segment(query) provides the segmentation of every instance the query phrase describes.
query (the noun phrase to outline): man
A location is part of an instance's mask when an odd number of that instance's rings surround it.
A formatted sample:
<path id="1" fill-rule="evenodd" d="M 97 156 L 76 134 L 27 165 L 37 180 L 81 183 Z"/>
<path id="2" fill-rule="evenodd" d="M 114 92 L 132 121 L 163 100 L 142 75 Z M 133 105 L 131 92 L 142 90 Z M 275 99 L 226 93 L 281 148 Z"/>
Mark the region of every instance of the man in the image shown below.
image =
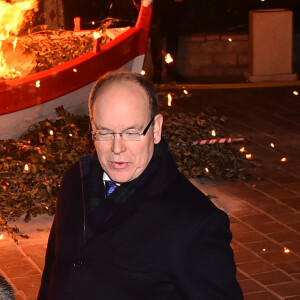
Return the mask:
<path id="1" fill-rule="evenodd" d="M 230 246 L 231 236 L 227 215 L 215 207 L 211 201 L 179 173 L 168 150 L 166 142 L 161 138 L 163 117 L 158 111 L 157 96 L 153 87 L 147 79 L 139 74 L 117 72 L 105 76 L 96 83 L 90 95 L 89 108 L 92 132 L 96 153 L 83 158 L 66 172 L 61 184 L 56 213 L 48 244 L 45 267 L 38 299 L 94 299 L 115 300 L 152 299 L 157 300 L 198 299 L 227 299 L 234 300 L 243 298 L 240 288 L 235 278 L 235 267 L 232 250 Z M 110 195 L 105 196 L 106 187 Z M 112 184 L 117 186 L 113 192 Z"/>
<path id="2" fill-rule="evenodd" d="M 173 82 L 183 82 L 184 80 L 178 73 L 176 68 L 179 43 L 179 39 L 182 21 L 186 11 L 188 0 L 157 0 L 153 2 L 153 11 L 151 21 L 150 32 L 149 32 L 151 40 L 151 55 L 153 66 L 153 81 L 156 83 L 161 83 L 162 79 L 164 57 L 163 56 L 163 43 L 165 38 L 166 44 L 166 53 L 169 53 L 174 61 L 166 65 L 166 81 Z"/>

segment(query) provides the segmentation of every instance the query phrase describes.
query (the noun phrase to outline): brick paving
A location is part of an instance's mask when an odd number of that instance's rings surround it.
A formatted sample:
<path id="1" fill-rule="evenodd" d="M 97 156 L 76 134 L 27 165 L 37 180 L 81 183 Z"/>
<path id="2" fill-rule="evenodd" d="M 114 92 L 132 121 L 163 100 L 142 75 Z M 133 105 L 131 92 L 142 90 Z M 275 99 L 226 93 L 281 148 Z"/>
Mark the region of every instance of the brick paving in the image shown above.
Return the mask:
<path id="1" fill-rule="evenodd" d="M 290 87 L 257 88 L 247 89 L 191 90 L 192 97 L 174 100 L 171 108 L 174 112 L 187 111 L 200 112 L 204 109 L 214 108 L 229 119 L 224 126 L 235 137 L 243 136 L 246 140 L 242 144 L 253 156 L 257 163 L 256 167 L 251 168 L 252 178 L 244 182 L 239 181 L 209 180 L 192 180 L 198 186 L 207 194 L 211 195 L 215 204 L 227 212 L 230 218 L 233 237 L 232 245 L 237 265 L 237 277 L 241 285 L 246 300 L 300 299 L 300 160 L 298 156 L 300 152 L 300 97 L 293 94 L 294 89 L 300 91 L 300 86 Z M 53 218 L 46 216 L 40 216 L 26 224 L 20 220 L 17 224 L 22 232 L 31 235 L 29 240 L 21 240 L 18 246 L 7 237 L 0 241 L 0 273 L 7 278 L 15 290 L 17 299 L 22 300 L 36 299 L 43 267 L 47 238 Z M 281 162 L 281 157 L 287 157 L 287 162 Z M 270 147 L 270 143 L 275 143 L 275 148 Z"/>

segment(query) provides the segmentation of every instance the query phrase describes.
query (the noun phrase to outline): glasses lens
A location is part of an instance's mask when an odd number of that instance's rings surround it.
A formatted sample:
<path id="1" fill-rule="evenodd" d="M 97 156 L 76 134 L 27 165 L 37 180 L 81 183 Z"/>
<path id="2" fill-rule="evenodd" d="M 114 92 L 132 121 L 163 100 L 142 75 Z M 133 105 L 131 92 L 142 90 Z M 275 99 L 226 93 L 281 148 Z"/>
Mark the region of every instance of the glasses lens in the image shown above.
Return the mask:
<path id="1" fill-rule="evenodd" d="M 141 138 L 141 134 L 138 132 L 126 131 L 122 133 L 122 138 L 127 141 L 139 141 Z"/>

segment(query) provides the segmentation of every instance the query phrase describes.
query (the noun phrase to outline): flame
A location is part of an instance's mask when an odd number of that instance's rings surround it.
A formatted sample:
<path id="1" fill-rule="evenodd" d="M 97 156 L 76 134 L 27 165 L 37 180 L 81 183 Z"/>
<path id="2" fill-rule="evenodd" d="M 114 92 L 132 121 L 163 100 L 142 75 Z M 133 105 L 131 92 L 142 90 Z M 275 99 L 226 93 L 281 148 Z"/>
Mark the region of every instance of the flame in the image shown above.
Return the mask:
<path id="1" fill-rule="evenodd" d="M 173 59 L 171 55 L 169 54 L 171 53 L 167 53 L 165 56 L 165 61 L 168 65 L 169 64 L 173 62 Z"/>
<path id="2" fill-rule="evenodd" d="M 25 24 L 29 22 L 32 18 L 34 14 L 38 9 L 38 0 L 14 0 L 8 1 L 4 0 L 0 0 L 0 78 L 12 78 L 19 77 L 22 75 L 20 71 L 16 69 L 16 65 L 12 61 L 16 61 L 18 65 L 19 64 L 25 64 L 20 61 L 20 53 L 16 53 L 17 49 L 18 40 L 16 37 L 22 29 Z M 10 66 L 15 65 L 14 69 Z"/>
<path id="3" fill-rule="evenodd" d="M 24 166 L 24 173 L 28 173 L 30 170 L 29 165 L 26 163 Z"/>
<path id="4" fill-rule="evenodd" d="M 171 106 L 172 104 L 172 97 L 171 93 L 168 93 L 167 97 L 168 95 L 168 106 Z"/>

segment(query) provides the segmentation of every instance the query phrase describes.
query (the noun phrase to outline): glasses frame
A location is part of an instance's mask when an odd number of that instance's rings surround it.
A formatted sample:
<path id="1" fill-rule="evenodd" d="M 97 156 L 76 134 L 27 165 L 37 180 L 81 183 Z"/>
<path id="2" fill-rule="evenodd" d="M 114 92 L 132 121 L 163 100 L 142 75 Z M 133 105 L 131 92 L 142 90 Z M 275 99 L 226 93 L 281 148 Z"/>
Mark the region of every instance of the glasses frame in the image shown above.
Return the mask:
<path id="1" fill-rule="evenodd" d="M 122 134 L 123 136 L 124 131 L 122 132 L 110 132 L 111 135 L 112 133 L 112 138 L 107 140 L 98 140 L 93 137 L 96 136 L 96 133 L 102 130 L 94 130 L 90 132 L 94 141 L 110 141 L 118 134 L 123 140 Z M 140 137 L 146 135 L 150 127 L 154 120 L 155 116 L 153 116 L 150 121 L 145 128 L 145 129 L 137 133 Z M 140 140 L 135 140 L 137 141 L 141 140 L 139 139 Z M 134 141 L 133 139 L 132 141 Z"/>

